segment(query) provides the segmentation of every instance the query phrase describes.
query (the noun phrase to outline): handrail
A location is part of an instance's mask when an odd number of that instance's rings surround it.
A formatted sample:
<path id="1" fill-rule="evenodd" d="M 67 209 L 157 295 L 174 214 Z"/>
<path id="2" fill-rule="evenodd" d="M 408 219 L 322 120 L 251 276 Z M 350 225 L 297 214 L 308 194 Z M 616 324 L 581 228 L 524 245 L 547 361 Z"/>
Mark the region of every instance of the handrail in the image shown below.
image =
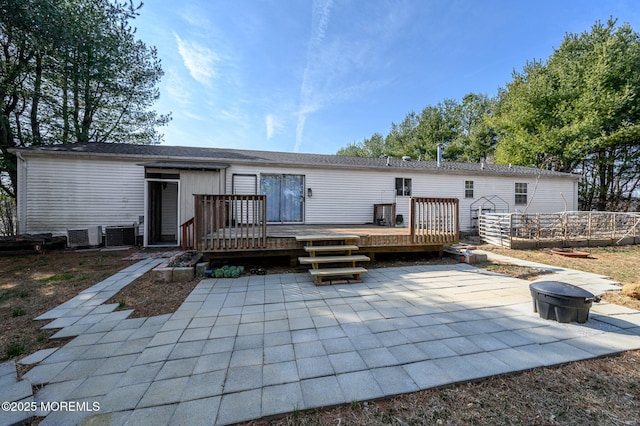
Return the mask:
<path id="1" fill-rule="evenodd" d="M 182 250 L 192 250 L 195 248 L 194 243 L 195 234 L 194 236 L 195 226 L 195 218 L 193 217 L 188 220 L 181 225 L 180 224 L 181 232 L 181 244 Z"/>

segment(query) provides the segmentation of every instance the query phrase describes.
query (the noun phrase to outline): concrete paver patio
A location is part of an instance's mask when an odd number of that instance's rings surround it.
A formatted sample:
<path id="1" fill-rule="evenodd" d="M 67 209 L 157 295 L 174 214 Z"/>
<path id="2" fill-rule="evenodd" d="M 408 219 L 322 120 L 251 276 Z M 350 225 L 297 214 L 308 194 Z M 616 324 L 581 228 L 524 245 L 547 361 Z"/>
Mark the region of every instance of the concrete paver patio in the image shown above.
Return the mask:
<path id="1" fill-rule="evenodd" d="M 315 287 L 306 273 L 240 277 L 236 279 L 206 279 L 200 282 L 175 313 L 156 317 L 127 319 L 128 313 L 112 312 L 100 304 L 109 298 L 103 293 L 109 286 L 101 283 L 39 318 L 56 320 L 60 336 L 78 336 L 56 351 L 32 355 L 22 362 L 38 363 L 17 383 L 13 363 L 0 364 L 3 400 L 45 402 L 75 401 L 88 403 L 80 411 L 56 410 L 29 414 L 46 415 L 40 425 L 105 424 L 227 424 L 304 409 L 367 400 L 495 375 L 590 358 L 640 348 L 640 312 L 605 303 L 593 306 L 587 324 L 563 324 L 539 318 L 533 311 L 528 282 L 463 265 L 422 266 L 371 269 L 362 284 Z M 598 293 L 611 287 L 612 283 L 587 273 L 567 274 L 575 281 L 588 281 L 589 290 Z M 0 424 L 13 424 L 13 412 L 0 412 Z M 128 271 L 133 276 L 152 266 L 150 262 Z M 34 396 L 24 390 L 32 385 L 44 385 Z"/>

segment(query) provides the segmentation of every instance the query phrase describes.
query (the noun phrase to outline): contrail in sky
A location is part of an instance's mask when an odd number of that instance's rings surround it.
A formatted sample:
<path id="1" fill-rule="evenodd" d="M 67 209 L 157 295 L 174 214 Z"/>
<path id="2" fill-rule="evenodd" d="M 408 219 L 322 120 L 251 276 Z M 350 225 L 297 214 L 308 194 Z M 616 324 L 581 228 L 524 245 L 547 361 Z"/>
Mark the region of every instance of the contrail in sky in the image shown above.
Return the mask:
<path id="1" fill-rule="evenodd" d="M 301 146 L 303 133 L 307 115 L 319 109 L 320 105 L 313 101 L 313 76 L 316 62 L 315 57 L 325 36 L 327 27 L 329 23 L 330 14 L 333 0 L 316 0 L 313 2 L 312 21 L 312 29 L 307 52 L 307 62 L 303 77 L 300 93 L 300 102 L 298 112 L 298 120 L 296 130 L 296 140 L 294 148 L 294 152 L 298 152 Z"/>

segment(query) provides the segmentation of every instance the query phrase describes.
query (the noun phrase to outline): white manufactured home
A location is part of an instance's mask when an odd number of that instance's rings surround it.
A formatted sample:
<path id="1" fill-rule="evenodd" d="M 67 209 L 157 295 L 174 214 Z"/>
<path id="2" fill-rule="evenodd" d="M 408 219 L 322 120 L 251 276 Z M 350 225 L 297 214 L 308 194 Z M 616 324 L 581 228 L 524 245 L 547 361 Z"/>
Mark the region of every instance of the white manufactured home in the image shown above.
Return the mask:
<path id="1" fill-rule="evenodd" d="M 135 226 L 145 246 L 185 244 L 184 225 L 199 214 L 200 207 L 209 201 L 201 196 L 251 196 L 255 198 L 225 198 L 223 212 L 212 206 L 209 215 L 219 214 L 218 222 L 247 224 L 247 217 L 263 225 L 315 225 L 319 228 L 337 225 L 389 225 L 393 228 L 406 229 L 412 223 L 424 223 L 427 219 L 418 220 L 412 199 L 455 200 L 455 211 L 443 206 L 449 216 L 454 215 L 455 232 L 474 230 L 480 213 L 525 211 L 530 214 L 578 210 L 578 176 L 539 169 L 504 165 L 423 161 L 407 158 L 365 158 L 327 155 L 172 146 L 88 143 L 33 147 L 13 150 L 18 159 L 18 225 L 20 233 L 43 233 L 65 234 L 70 229 L 96 227 Z M 196 223 L 197 238 L 204 237 L 206 231 Z"/>

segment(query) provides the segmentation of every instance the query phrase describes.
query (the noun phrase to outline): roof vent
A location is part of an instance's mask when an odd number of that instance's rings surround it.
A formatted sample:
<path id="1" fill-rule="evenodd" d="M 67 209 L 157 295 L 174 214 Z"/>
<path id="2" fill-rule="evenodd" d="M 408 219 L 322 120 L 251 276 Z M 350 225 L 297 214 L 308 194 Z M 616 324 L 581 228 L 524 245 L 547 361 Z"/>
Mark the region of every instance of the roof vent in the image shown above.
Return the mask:
<path id="1" fill-rule="evenodd" d="M 410 161 L 411 161 L 411 157 L 409 156 L 404 156 L 403 155 L 402 160 L 407 162 Z"/>
<path id="2" fill-rule="evenodd" d="M 391 157 L 387 157 L 386 160 L 387 160 L 386 163 L 387 166 L 390 166 L 390 161 Z"/>
<path id="3" fill-rule="evenodd" d="M 442 151 L 443 145 L 442 143 L 438 143 L 437 146 L 437 167 L 441 167 L 442 165 Z"/>

